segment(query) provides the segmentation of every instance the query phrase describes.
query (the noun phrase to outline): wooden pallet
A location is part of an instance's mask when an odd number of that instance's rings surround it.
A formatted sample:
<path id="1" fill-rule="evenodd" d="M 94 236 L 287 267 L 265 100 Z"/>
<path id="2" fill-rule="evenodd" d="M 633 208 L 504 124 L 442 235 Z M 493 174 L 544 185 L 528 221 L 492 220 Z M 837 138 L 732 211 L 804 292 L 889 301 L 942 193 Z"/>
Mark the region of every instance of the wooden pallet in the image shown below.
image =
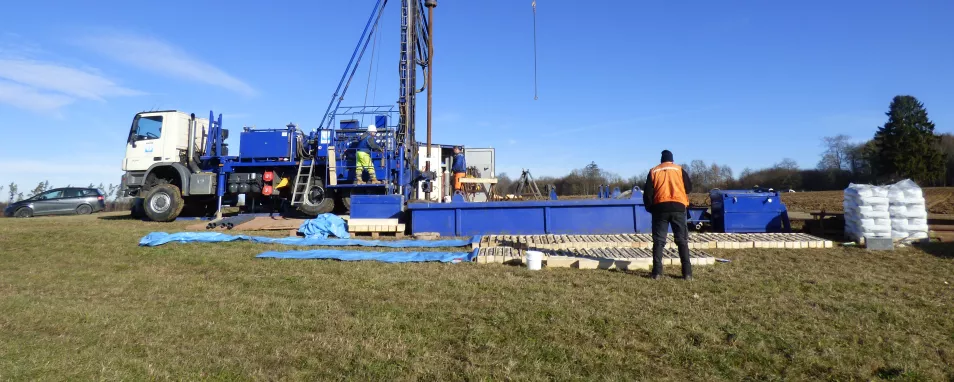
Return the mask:
<path id="1" fill-rule="evenodd" d="M 370 225 L 355 225 L 349 224 L 348 227 L 349 233 L 354 236 L 360 237 L 362 236 L 366 237 L 377 238 L 382 236 L 387 237 L 395 237 L 399 238 L 404 237 L 405 231 L 405 224 Z"/>
<path id="2" fill-rule="evenodd" d="M 522 249 L 575 249 L 598 248 L 652 248 L 652 236 L 648 234 L 620 234 L 618 235 L 485 235 L 474 247 L 489 247 L 504 246 Z M 691 233 L 689 239 L 689 249 L 732 249 L 755 248 L 784 248 L 791 249 L 814 248 L 833 248 L 833 242 L 802 233 L 767 233 L 745 234 L 707 233 Z M 669 235 L 666 248 L 676 248 L 672 235 Z"/>
<path id="3" fill-rule="evenodd" d="M 546 267 L 568 267 L 586 269 L 620 269 L 624 270 L 645 269 L 652 266 L 652 251 L 647 249 L 627 248 L 595 248 L 591 249 L 542 250 L 544 261 L 548 262 Z M 486 247 L 478 249 L 477 256 L 475 261 L 479 263 L 500 263 L 517 265 L 525 263 L 525 251 L 509 247 Z M 690 260 L 693 265 L 710 265 L 715 263 L 714 257 L 700 250 L 690 250 Z M 676 249 L 666 249 L 663 255 L 663 265 L 677 265 L 681 262 Z"/>
<path id="4" fill-rule="evenodd" d="M 401 238 L 405 237 L 405 233 L 403 232 L 348 232 L 354 237 L 364 237 L 368 238 L 377 239 L 381 237 L 386 237 Z"/>

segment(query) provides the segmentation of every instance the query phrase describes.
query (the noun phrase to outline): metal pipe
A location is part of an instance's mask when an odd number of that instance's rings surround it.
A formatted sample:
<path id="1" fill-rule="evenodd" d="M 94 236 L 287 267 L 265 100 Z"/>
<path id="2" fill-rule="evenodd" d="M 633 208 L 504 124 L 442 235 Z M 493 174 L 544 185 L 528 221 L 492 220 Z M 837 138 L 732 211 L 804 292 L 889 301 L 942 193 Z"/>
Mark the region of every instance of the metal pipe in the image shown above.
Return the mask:
<path id="1" fill-rule="evenodd" d="M 195 127 L 196 122 L 194 113 L 192 113 L 190 117 L 189 126 L 188 136 L 187 140 L 188 144 L 187 151 L 187 165 L 191 170 L 194 156 L 194 149 Z"/>
<path id="2" fill-rule="evenodd" d="M 428 61 L 426 82 L 427 86 L 427 123 L 426 140 L 427 146 L 426 153 L 427 157 L 426 162 L 425 171 L 431 172 L 432 146 L 432 102 L 433 82 L 434 52 L 434 44 L 433 39 L 434 33 L 433 29 L 434 23 L 434 9 L 437 5 L 437 0 L 426 0 L 425 5 L 428 9 L 428 22 L 427 26 L 428 34 Z M 430 201 L 430 191 L 427 191 L 425 197 L 426 200 Z"/>

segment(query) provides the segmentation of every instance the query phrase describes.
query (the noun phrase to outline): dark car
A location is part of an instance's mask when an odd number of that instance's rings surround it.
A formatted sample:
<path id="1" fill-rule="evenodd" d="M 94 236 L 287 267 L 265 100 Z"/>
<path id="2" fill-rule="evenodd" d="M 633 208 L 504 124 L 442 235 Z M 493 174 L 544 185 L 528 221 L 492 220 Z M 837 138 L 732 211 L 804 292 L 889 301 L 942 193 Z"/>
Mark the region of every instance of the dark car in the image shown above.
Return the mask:
<path id="1" fill-rule="evenodd" d="M 4 217 L 27 217 L 49 215 L 89 214 L 105 210 L 105 198 L 99 190 L 88 188 L 60 188 L 47 191 L 25 200 L 10 204 L 4 211 Z"/>

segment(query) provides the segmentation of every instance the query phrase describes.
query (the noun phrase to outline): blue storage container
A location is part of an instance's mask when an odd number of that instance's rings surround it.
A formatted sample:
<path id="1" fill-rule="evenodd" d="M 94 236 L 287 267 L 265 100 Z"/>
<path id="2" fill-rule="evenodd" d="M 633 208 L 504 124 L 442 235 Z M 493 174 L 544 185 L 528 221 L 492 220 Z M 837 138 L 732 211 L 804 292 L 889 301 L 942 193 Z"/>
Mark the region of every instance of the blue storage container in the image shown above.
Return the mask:
<path id="1" fill-rule="evenodd" d="M 710 193 L 713 227 L 716 231 L 730 233 L 754 233 L 777 232 L 790 232 L 790 225 L 786 207 L 781 201 L 780 194 L 776 191 L 726 190 L 712 190 Z"/>
<path id="2" fill-rule="evenodd" d="M 353 219 L 384 219 L 399 218 L 403 211 L 404 201 L 402 195 L 352 195 L 350 209 L 351 209 L 350 216 Z"/>
<path id="3" fill-rule="evenodd" d="M 642 201 L 642 192 L 636 191 L 631 199 L 612 199 L 565 201 L 494 202 L 480 203 L 455 202 L 451 203 L 412 203 L 407 206 L 411 217 L 411 233 L 437 232 L 444 236 L 463 236 L 497 234 L 523 235 L 530 234 L 626 234 L 651 232 L 651 215 L 646 211 Z"/>
<path id="4" fill-rule="evenodd" d="M 250 130 L 242 132 L 240 136 L 240 156 L 242 160 L 250 160 L 259 159 L 264 160 L 269 159 L 273 160 L 283 158 L 287 159 L 292 158 L 291 152 L 294 152 L 294 138 L 292 133 L 287 129 L 263 129 L 261 130 Z"/>

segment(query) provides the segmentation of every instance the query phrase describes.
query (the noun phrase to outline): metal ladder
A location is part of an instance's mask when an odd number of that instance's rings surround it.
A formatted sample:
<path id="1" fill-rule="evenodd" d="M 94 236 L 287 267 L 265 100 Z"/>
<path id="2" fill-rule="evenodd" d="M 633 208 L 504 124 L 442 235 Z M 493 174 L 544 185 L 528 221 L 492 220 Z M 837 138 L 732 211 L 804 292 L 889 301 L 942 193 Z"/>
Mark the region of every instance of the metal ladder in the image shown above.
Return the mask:
<path id="1" fill-rule="evenodd" d="M 303 158 L 299 164 L 294 186 L 291 204 L 294 205 L 300 205 L 304 202 L 309 190 L 314 167 L 314 159 L 310 160 L 308 166 L 305 166 L 305 161 Z"/>

